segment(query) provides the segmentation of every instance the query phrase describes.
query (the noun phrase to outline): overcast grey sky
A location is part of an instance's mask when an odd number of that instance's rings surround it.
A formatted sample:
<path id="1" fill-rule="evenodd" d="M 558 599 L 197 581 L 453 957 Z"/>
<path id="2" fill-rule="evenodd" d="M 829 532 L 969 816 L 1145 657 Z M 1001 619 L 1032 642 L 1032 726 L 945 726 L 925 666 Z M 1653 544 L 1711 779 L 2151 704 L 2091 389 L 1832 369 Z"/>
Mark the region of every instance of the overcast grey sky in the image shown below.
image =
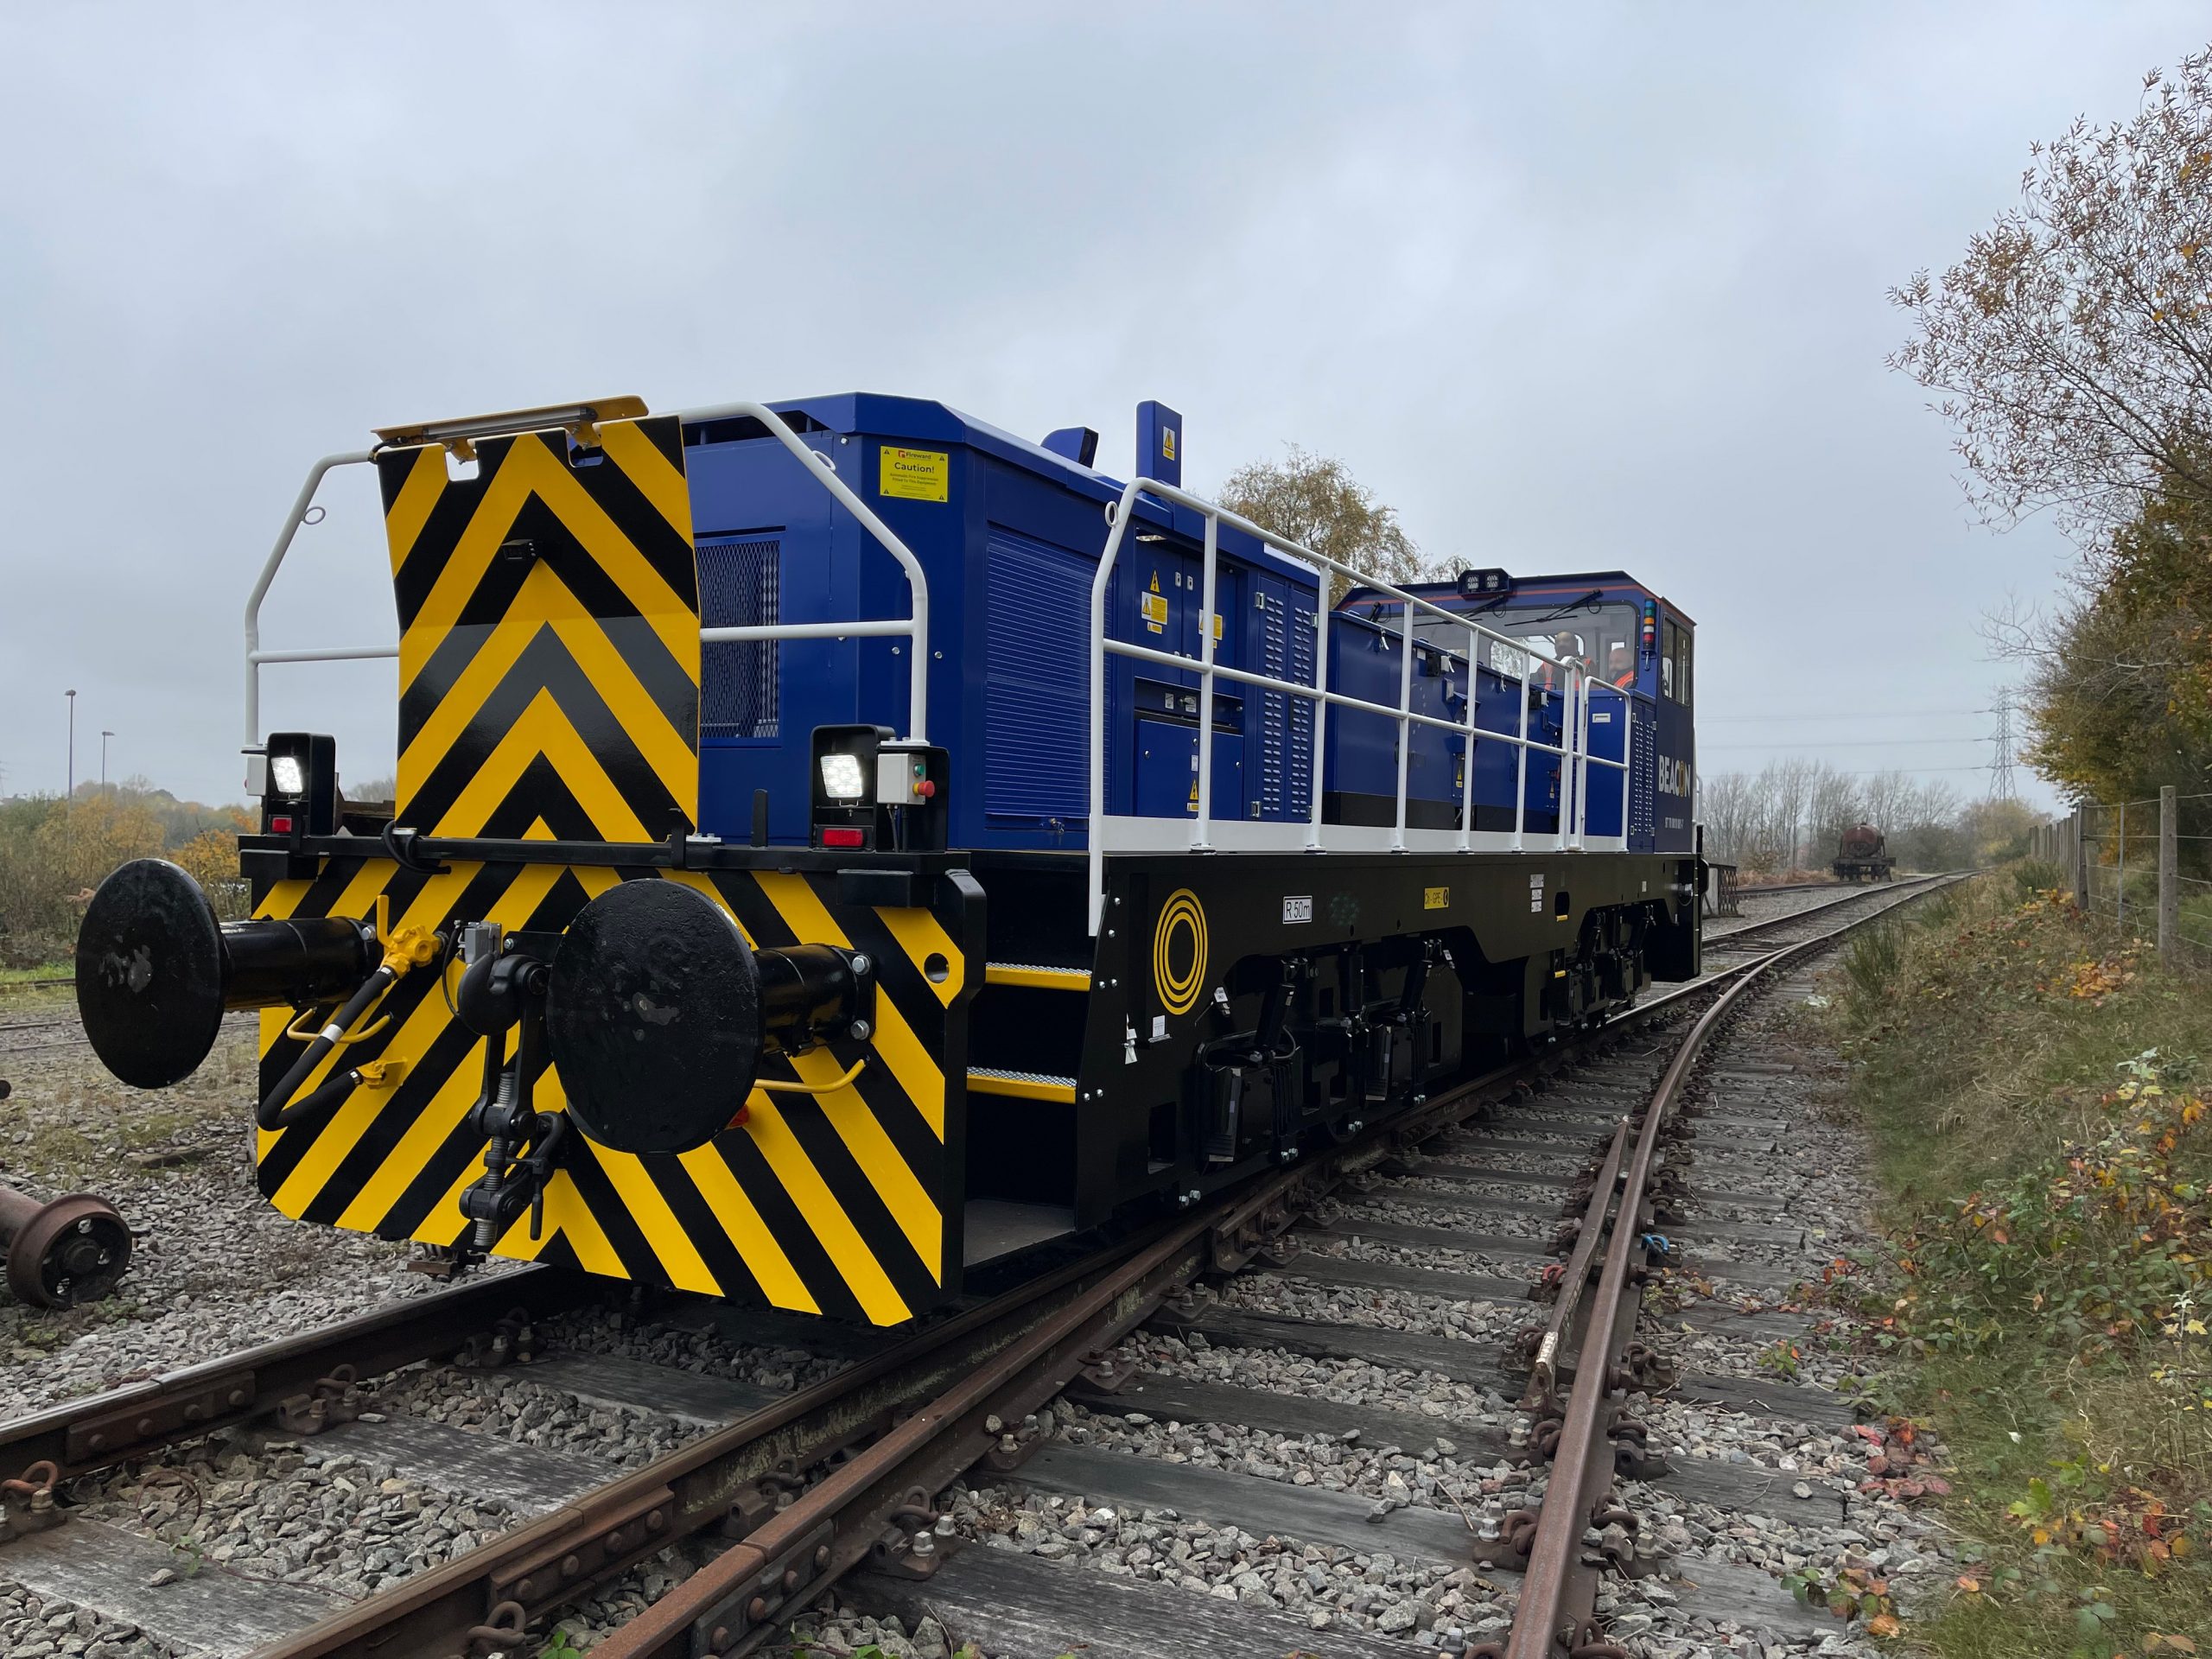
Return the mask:
<path id="1" fill-rule="evenodd" d="M 242 601 L 307 465 L 383 423 L 628 391 L 659 408 L 868 388 L 937 398 L 1030 436 L 1072 423 L 1099 428 L 1107 470 L 1128 467 L 1135 403 L 1158 396 L 1185 412 L 1190 478 L 1201 488 L 1290 441 L 1344 459 L 1433 554 L 1534 572 L 1622 565 L 1668 593 L 1700 622 L 1700 761 L 1713 773 L 1800 747 L 1853 770 L 1906 765 L 1980 794 L 1993 688 L 1975 622 L 2007 590 L 2047 595 L 2072 553 L 2046 524 L 1993 536 L 1963 509 L 1942 424 L 1880 360 L 1902 335 L 1883 290 L 1923 264 L 1945 265 L 2015 194 L 2030 140 L 2134 108 L 2140 73 L 2206 41 L 2202 6 L 1116 6 L 1106 21 L 1048 6 L 569 6 L 221 9 L 8 6 L 0 32 L 0 759 L 10 793 L 62 787 L 66 688 L 79 689 L 79 777 L 114 728 L 114 767 L 211 800 L 238 796 Z M 264 618 L 270 646 L 388 642 L 395 629 L 372 484 L 358 470 L 300 543 Z M 390 769 L 393 671 L 378 665 L 268 670 L 268 722 L 334 730 L 350 776 Z"/>

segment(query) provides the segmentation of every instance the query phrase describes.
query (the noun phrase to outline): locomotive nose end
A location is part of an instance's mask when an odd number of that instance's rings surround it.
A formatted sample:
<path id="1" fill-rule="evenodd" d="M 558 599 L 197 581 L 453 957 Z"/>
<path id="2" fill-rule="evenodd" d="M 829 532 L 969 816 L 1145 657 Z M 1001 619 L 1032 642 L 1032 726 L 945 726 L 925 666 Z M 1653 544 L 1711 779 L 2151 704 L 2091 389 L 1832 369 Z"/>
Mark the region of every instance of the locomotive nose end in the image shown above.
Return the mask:
<path id="1" fill-rule="evenodd" d="M 75 977 L 79 1015 L 95 1054 L 118 1080 L 143 1090 L 166 1087 L 190 1076 L 212 1050 L 225 1009 L 224 957 L 220 925 L 205 891 L 186 871 L 166 861 L 147 858 L 124 864 L 103 881 L 86 910 L 77 941 Z"/>
<path id="2" fill-rule="evenodd" d="M 591 901 L 575 917 L 553 958 L 545 1011 L 547 1046 L 578 1128 L 603 1147 L 633 1154 L 679 1153 L 703 1145 L 729 1124 L 751 1091 L 762 1045 L 760 979 L 753 951 L 731 917 L 702 893 L 679 882 L 651 879 L 622 882 Z"/>

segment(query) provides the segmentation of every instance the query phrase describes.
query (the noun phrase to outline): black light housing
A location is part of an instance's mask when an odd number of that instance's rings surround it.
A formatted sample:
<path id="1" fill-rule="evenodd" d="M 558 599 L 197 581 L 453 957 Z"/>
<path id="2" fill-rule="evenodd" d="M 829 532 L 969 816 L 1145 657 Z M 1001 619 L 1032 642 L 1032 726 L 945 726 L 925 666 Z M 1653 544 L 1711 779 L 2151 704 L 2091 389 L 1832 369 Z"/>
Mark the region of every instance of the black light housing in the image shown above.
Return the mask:
<path id="1" fill-rule="evenodd" d="M 288 733 L 270 735 L 266 747 L 266 781 L 263 802 L 263 832 L 293 836 L 333 835 L 338 828 L 339 817 L 334 737 L 324 734 Z"/>
<path id="2" fill-rule="evenodd" d="M 1500 568 L 1461 570 L 1457 579 L 1458 592 L 1463 597 L 1478 597 L 1495 598 L 1509 594 L 1513 591 L 1515 584 L 1510 574 Z"/>
<path id="3" fill-rule="evenodd" d="M 949 776 L 949 759 L 944 748 L 899 741 L 892 728 L 872 725 L 817 726 L 811 740 L 810 839 L 811 846 L 835 850 L 937 850 L 945 846 L 945 787 Z"/>

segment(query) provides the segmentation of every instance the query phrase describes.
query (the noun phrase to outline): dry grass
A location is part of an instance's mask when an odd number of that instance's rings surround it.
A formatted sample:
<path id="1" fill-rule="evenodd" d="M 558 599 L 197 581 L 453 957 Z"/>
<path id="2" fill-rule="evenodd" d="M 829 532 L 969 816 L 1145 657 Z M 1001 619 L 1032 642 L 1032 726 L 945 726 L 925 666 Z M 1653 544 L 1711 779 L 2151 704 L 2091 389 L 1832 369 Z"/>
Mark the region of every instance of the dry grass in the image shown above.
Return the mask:
<path id="1" fill-rule="evenodd" d="M 1899 1363 L 1890 1385 L 1937 1429 L 1955 1458 L 1948 1517 L 1961 1534 L 1965 1572 L 1946 1605 L 1912 1634 L 1926 1650 L 1955 1659 L 2184 1652 L 2164 1639 L 2212 1632 L 2212 1338 L 2204 1333 L 2202 1196 L 2212 1188 L 2212 1121 L 2198 1093 L 2212 1082 L 2212 981 L 2161 970 L 2150 953 L 2068 906 L 2031 896 L 2048 870 L 1985 880 L 1854 945 L 1831 1020 L 1853 1065 L 1851 1103 L 1874 1130 L 1897 1270 L 1878 1303 Z"/>

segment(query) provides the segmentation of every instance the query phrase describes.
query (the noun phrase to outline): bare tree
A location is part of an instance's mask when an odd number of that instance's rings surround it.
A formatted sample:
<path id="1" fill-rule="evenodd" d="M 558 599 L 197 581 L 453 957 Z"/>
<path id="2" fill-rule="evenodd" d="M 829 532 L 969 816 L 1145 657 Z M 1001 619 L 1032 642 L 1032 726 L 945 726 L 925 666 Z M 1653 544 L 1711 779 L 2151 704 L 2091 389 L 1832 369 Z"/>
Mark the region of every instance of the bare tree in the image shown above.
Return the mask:
<path id="1" fill-rule="evenodd" d="M 1800 863 L 1807 810 L 1819 764 L 1805 757 L 1793 756 L 1770 761 L 1759 774 L 1758 787 L 1768 804 L 1762 839 L 1780 868 L 1796 868 Z"/>
<path id="2" fill-rule="evenodd" d="M 1866 819 L 1886 835 L 1903 829 L 1906 817 L 1906 804 L 1915 786 L 1911 775 L 1901 770 L 1889 769 L 1874 773 L 1863 780 L 1862 788 Z"/>
<path id="3" fill-rule="evenodd" d="M 1891 852 L 1904 868 L 1923 869 L 1955 868 L 1966 861 L 1964 845 L 1967 838 L 1961 830 L 1961 804 L 1956 791 L 1946 784 L 1932 780 L 1912 785 L 1900 801 L 1901 821 L 1897 833 L 1889 836 Z"/>
<path id="4" fill-rule="evenodd" d="M 2097 125 L 2081 117 L 2056 141 L 2032 146 L 2019 204 L 1970 241 L 1964 257 L 1936 280 L 1923 270 L 1891 295 L 1916 332 L 1888 363 L 1942 397 L 1936 407 L 1953 426 L 1970 498 L 1991 520 L 2007 524 L 2048 506 L 2075 532 L 2097 535 L 2131 518 L 2154 489 L 2178 487 L 2212 499 L 2212 463 L 2202 444 L 2212 426 L 2212 48 L 2185 58 L 2172 79 L 2153 70 L 2133 119 Z"/>
<path id="5" fill-rule="evenodd" d="M 1707 832 L 1707 855 L 1717 861 L 1742 864 L 1751 837 L 1756 803 L 1751 779 L 1740 771 L 1702 777 L 1699 781 L 1699 812 Z"/>
<path id="6" fill-rule="evenodd" d="M 1945 783 L 1920 781 L 1901 770 L 1881 772 L 1863 780 L 1805 757 L 1786 757 L 1770 762 L 1755 777 L 1739 772 L 1711 775 L 1701 780 L 1699 809 L 1708 857 L 1737 864 L 1745 874 L 1763 874 L 1802 865 L 1825 868 L 1844 830 L 1865 817 L 1884 831 L 1890 852 L 1907 868 L 1956 868 L 1973 861 L 1977 847 L 2010 844 L 1992 830 L 1993 819 L 1981 804 L 1963 807 L 1958 793 Z M 2017 812 L 2002 821 L 2005 836 L 2015 830 Z"/>
<path id="7" fill-rule="evenodd" d="M 1220 504 L 1262 527 L 1324 556 L 1397 583 L 1454 575 L 1451 561 L 1425 564 L 1416 544 L 1399 524 L 1395 510 L 1376 500 L 1370 490 L 1356 480 L 1342 461 L 1289 445 L 1283 461 L 1254 461 L 1235 471 L 1223 485 Z M 1351 585 L 1339 576 L 1331 585 L 1331 603 L 1339 600 Z"/>
<path id="8" fill-rule="evenodd" d="M 1832 856 L 1845 832 L 1867 817 L 1866 796 L 1858 779 L 1823 764 L 1818 767 L 1812 782 L 1808 803 L 1810 862 L 1818 865 Z"/>

